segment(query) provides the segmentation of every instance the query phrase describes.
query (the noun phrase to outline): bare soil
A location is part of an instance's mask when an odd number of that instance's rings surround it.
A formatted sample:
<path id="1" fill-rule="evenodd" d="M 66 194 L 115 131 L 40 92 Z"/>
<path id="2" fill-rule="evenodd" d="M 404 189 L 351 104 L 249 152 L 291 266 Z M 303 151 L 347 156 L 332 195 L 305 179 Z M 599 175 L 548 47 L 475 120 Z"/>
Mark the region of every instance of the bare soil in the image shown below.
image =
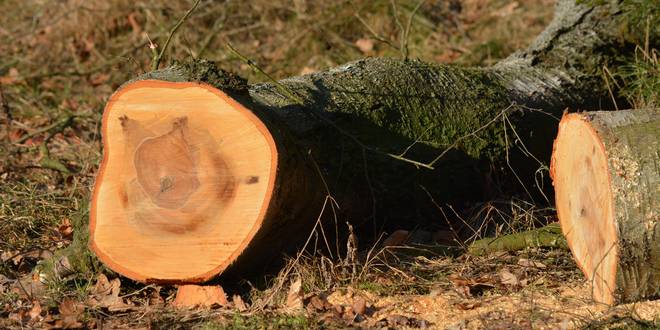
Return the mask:
<path id="1" fill-rule="evenodd" d="M 610 308 L 592 302 L 589 287 L 567 251 L 531 249 L 520 252 L 473 257 L 468 255 L 448 257 L 430 251 L 406 252 L 396 247 L 358 246 L 358 258 L 332 257 L 306 253 L 293 258 L 276 275 L 238 283 L 212 283 L 224 287 L 229 302 L 191 310 L 173 308 L 176 287 L 139 284 L 123 278 L 97 265 L 84 270 L 68 271 L 73 265 L 55 265 L 56 273 L 44 271 L 59 250 L 72 244 L 73 235 L 84 235 L 88 199 L 101 155 L 99 127 L 104 103 L 116 88 L 129 79 L 150 69 L 153 47 L 162 47 L 173 24 L 192 6 L 192 1 L 147 1 L 137 0 L 83 1 L 1 0 L 0 5 L 0 215 L 0 328 L 161 328 L 165 329 L 390 328 L 477 329 L 490 328 L 660 328 L 660 301 L 643 302 Z M 203 1 L 172 39 L 162 63 L 204 56 L 256 83 L 267 79 L 234 57 L 225 46 L 228 41 L 270 75 L 279 78 L 326 69 L 365 56 L 401 56 L 405 47 L 412 57 L 432 62 L 466 65 L 490 65 L 530 42 L 551 19 L 553 0 L 477 0 L 425 1 L 415 13 L 417 1 L 359 0 L 307 1 L 303 0 Z M 527 223 L 530 209 L 543 207 L 507 202 L 508 211 L 476 215 L 486 217 L 500 213 L 511 229 Z M 409 20 L 411 27 L 406 39 L 402 37 Z"/>

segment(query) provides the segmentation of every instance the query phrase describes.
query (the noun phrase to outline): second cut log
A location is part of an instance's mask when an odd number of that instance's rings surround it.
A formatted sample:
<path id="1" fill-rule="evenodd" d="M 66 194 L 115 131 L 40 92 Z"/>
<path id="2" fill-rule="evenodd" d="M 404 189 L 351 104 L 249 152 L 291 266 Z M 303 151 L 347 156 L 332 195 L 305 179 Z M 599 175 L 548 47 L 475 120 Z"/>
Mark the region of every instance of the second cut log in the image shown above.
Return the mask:
<path id="1" fill-rule="evenodd" d="M 608 304 L 637 301 L 660 296 L 660 156 L 660 111 L 656 109 L 567 114 L 561 120 L 552 158 L 551 173 L 554 181 L 557 211 L 562 230 L 577 263 L 592 286 L 593 297 L 596 301 Z"/>

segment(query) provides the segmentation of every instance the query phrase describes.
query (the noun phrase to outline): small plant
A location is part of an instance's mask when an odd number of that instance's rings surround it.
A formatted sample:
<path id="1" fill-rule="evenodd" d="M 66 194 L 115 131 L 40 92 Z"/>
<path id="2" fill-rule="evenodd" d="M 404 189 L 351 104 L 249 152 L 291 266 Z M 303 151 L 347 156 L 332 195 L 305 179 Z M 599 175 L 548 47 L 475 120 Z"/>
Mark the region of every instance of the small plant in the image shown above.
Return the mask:
<path id="1" fill-rule="evenodd" d="M 644 108 L 657 106 L 659 104 L 660 90 L 660 68 L 658 60 L 658 51 L 655 49 L 648 49 L 648 45 L 644 48 L 637 46 L 635 50 L 635 55 L 634 60 L 619 67 L 616 74 L 623 83 L 621 90 L 623 96 L 625 96 L 634 108 Z"/>

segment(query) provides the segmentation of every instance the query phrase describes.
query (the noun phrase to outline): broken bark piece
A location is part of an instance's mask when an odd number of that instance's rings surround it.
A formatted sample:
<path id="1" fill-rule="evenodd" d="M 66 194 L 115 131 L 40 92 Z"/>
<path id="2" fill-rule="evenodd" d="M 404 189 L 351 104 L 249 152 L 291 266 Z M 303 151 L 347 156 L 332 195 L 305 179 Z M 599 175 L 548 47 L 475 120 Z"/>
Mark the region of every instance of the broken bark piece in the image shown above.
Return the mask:
<path id="1" fill-rule="evenodd" d="M 175 300 L 172 303 L 175 307 L 180 308 L 211 307 L 215 305 L 226 306 L 228 303 L 227 297 L 222 287 L 218 286 L 181 285 L 178 288 Z"/>
<path id="2" fill-rule="evenodd" d="M 518 233 L 511 234 L 498 237 L 490 237 L 481 239 L 474 242 L 469 247 L 468 252 L 473 255 L 482 255 L 495 252 L 517 251 L 533 247 L 566 248 L 566 242 L 561 233 L 561 229 L 557 223 L 552 223 L 544 227 Z"/>
<path id="3" fill-rule="evenodd" d="M 556 193 L 556 206 L 562 231 L 577 263 L 592 286 L 593 297 L 596 301 L 608 304 L 637 301 L 660 296 L 660 141 L 660 109 L 640 109 L 636 110 L 604 112 L 600 111 L 564 115 L 560 123 L 552 157 L 551 172 Z"/>
<path id="4" fill-rule="evenodd" d="M 400 246 L 401 245 L 405 244 L 410 235 L 409 231 L 403 230 L 396 230 L 385 239 L 382 243 L 382 247 Z"/>

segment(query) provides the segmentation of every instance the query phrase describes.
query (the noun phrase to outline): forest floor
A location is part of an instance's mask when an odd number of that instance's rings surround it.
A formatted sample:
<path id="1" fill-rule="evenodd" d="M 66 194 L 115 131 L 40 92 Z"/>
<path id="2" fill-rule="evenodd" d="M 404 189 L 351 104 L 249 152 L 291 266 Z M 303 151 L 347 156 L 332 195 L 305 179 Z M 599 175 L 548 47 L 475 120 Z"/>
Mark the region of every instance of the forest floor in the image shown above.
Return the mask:
<path id="1" fill-rule="evenodd" d="M 660 328 L 660 301 L 652 301 L 609 308 L 590 301 L 589 285 L 566 250 L 536 249 L 479 256 L 443 256 L 428 250 L 404 246 L 359 246 L 358 260 L 348 263 L 338 257 L 302 254 L 268 277 L 239 283 L 221 283 L 228 295 L 228 302 L 205 309 L 181 310 L 171 306 L 177 288 L 136 283 L 100 268 L 48 277 L 42 273 L 43 263 L 72 242 L 75 222 L 87 218 L 87 204 L 101 155 L 100 122 L 105 101 L 122 83 L 148 70 L 152 60 L 151 43 L 161 48 L 173 25 L 191 5 L 191 1 L 149 1 L 135 0 L 83 1 L 0 0 L 0 125 L 0 328 L 197 328 L 201 329 L 312 328 L 629 328 Z M 527 45 L 552 18 L 553 0 L 475 0 L 425 1 L 417 11 L 417 1 L 360 0 L 296 1 L 275 0 L 229 1 L 203 1 L 174 36 L 163 62 L 204 57 L 257 83 L 266 79 L 232 56 L 225 46 L 227 41 L 276 79 L 321 70 L 367 56 L 401 56 L 405 47 L 412 57 L 431 62 L 486 66 Z M 500 215 L 511 229 L 535 222 L 529 219 L 540 206 L 511 202 L 491 208 L 480 216 Z"/>

